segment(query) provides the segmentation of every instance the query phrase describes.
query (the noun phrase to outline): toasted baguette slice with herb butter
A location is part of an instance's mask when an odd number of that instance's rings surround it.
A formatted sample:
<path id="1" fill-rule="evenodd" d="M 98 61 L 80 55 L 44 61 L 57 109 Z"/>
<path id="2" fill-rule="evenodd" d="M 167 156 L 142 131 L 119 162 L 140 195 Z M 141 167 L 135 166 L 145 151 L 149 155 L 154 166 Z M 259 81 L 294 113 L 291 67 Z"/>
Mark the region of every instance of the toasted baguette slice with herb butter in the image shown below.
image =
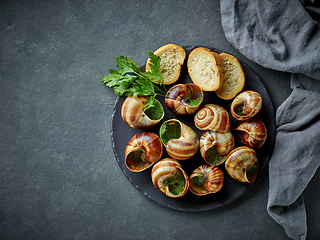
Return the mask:
<path id="1" fill-rule="evenodd" d="M 177 45 L 173 44 L 168 44 L 161 47 L 153 53 L 161 58 L 160 65 L 162 75 L 163 79 L 163 84 L 167 85 L 173 83 L 177 81 L 180 75 L 181 70 L 181 66 L 182 66 L 186 57 L 186 53 L 185 49 Z M 150 71 L 149 62 L 150 64 L 150 59 L 148 59 L 146 66 L 146 71 Z"/>
<path id="2" fill-rule="evenodd" d="M 221 87 L 216 91 L 216 95 L 220 98 L 226 100 L 230 100 L 234 98 L 237 94 L 241 92 L 244 87 L 245 83 L 245 75 L 242 67 L 240 63 L 237 59 L 237 58 L 229 54 L 225 53 L 221 53 L 219 54 L 222 60 L 223 65 L 223 69 L 224 79 Z"/>
<path id="3" fill-rule="evenodd" d="M 223 80 L 222 65 L 221 57 L 217 53 L 213 52 L 206 48 L 198 47 L 191 52 L 189 56 L 187 64 L 188 70 L 189 75 L 194 84 L 198 86 L 204 91 L 215 91 L 219 89 L 222 84 Z"/>

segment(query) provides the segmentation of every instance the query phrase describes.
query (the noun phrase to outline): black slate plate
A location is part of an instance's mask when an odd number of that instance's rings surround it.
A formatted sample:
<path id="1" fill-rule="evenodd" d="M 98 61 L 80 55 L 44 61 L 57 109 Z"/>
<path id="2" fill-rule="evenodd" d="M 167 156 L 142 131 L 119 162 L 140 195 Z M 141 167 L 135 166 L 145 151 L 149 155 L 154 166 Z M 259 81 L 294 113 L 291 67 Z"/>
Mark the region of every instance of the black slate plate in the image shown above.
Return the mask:
<path id="1" fill-rule="evenodd" d="M 188 191 L 183 197 L 174 199 L 167 196 L 155 188 L 151 180 L 151 168 L 139 173 L 135 173 L 128 170 L 124 162 L 125 154 L 125 149 L 128 142 L 136 133 L 143 131 L 131 128 L 121 119 L 121 107 L 125 97 L 118 97 L 115 103 L 112 119 L 111 135 L 114 153 L 117 161 L 121 169 L 130 182 L 143 194 L 154 201 L 164 206 L 175 209 L 190 211 L 200 211 L 212 209 L 229 203 L 245 193 L 254 183 L 251 184 L 238 182 L 230 177 L 222 164 L 220 167 L 224 173 L 225 179 L 223 188 L 217 193 L 204 196 L 197 196 Z M 254 71 L 246 64 L 241 62 L 243 68 L 246 76 L 246 84 L 244 90 L 253 90 L 258 92 L 261 96 L 263 100 L 263 105 L 261 110 L 257 117 L 265 122 L 268 132 L 268 136 L 264 145 L 256 151 L 259 163 L 259 171 L 258 178 L 268 163 L 273 151 L 275 136 L 275 113 L 273 105 L 269 95 L 264 85 Z M 194 126 L 193 119 L 194 115 L 185 117 L 179 117 L 173 114 L 166 106 L 164 102 L 164 96 L 157 99 L 162 103 L 165 110 L 165 118 L 157 126 L 150 130 L 158 134 L 161 123 L 166 120 L 174 118 L 178 119 L 194 129 L 199 138 L 203 132 L 199 130 Z M 195 168 L 205 163 L 199 152 L 195 156 L 187 160 L 180 161 L 189 177 Z M 223 107 L 230 113 L 230 105 L 233 100 L 227 101 L 218 98 L 214 92 L 205 92 L 205 96 L 203 104 L 210 103 L 218 104 Z M 188 74 L 186 64 L 188 56 L 192 50 L 199 46 L 188 46 L 184 47 L 187 53 L 187 57 L 182 69 L 179 81 L 172 85 L 179 83 L 190 83 L 192 82 Z M 232 130 L 239 123 L 229 113 L 231 122 Z M 216 48 L 206 47 L 220 54 L 222 51 Z M 170 157 L 164 150 L 163 158 Z M 144 72 L 145 64 L 141 68 Z M 168 86 L 168 89 L 172 86 Z"/>

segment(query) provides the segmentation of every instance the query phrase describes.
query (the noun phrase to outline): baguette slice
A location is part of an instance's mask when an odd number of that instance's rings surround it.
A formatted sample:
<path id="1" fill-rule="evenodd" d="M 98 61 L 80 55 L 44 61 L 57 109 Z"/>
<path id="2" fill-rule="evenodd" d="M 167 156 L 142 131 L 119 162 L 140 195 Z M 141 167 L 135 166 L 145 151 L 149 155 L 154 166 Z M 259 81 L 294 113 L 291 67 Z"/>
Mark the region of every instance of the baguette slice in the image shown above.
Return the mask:
<path id="1" fill-rule="evenodd" d="M 216 95 L 220 98 L 226 100 L 230 100 L 234 98 L 235 96 L 243 90 L 245 83 L 245 75 L 242 67 L 240 63 L 237 59 L 237 58 L 229 54 L 225 53 L 219 53 L 220 57 L 222 58 L 223 66 L 224 79 L 221 87 L 216 91 Z"/>
<path id="2" fill-rule="evenodd" d="M 177 81 L 180 75 L 181 70 L 181 66 L 182 66 L 186 57 L 186 53 L 185 49 L 177 45 L 173 44 L 168 44 L 161 47 L 153 53 L 161 58 L 160 65 L 162 75 L 163 79 L 163 84 L 168 85 L 173 83 Z M 146 66 L 146 71 L 150 71 L 150 59 L 148 59 Z M 159 84 L 161 82 L 155 82 Z"/>
<path id="3" fill-rule="evenodd" d="M 189 75 L 194 84 L 198 86 L 204 91 L 215 91 L 221 87 L 223 81 L 222 64 L 221 58 L 218 53 L 213 52 L 206 48 L 198 47 L 191 52 L 189 56 L 187 64 L 188 70 Z"/>

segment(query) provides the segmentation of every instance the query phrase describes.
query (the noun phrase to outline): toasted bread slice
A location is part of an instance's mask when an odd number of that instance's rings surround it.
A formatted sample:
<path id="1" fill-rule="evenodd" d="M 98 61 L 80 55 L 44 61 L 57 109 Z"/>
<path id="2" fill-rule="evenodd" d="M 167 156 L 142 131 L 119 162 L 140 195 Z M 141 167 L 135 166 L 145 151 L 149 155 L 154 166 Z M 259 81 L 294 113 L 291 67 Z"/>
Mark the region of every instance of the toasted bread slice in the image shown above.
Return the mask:
<path id="1" fill-rule="evenodd" d="M 237 59 L 237 58 L 229 54 L 225 53 L 221 53 L 219 54 L 222 60 L 223 65 L 223 69 L 224 79 L 221 87 L 216 91 L 216 95 L 220 98 L 226 100 L 230 100 L 232 99 L 239 93 L 243 90 L 245 83 L 245 75 L 242 67 L 240 63 Z"/>
<path id="2" fill-rule="evenodd" d="M 218 53 L 213 52 L 206 48 L 198 47 L 191 52 L 189 56 L 187 64 L 188 70 L 189 75 L 194 84 L 198 86 L 204 91 L 215 91 L 221 87 L 223 81 L 222 62 L 220 57 Z"/>
<path id="3" fill-rule="evenodd" d="M 153 53 L 161 58 L 160 65 L 162 75 L 163 79 L 163 84 L 167 85 L 173 83 L 177 81 L 180 75 L 181 70 L 181 66 L 182 66 L 186 57 L 186 53 L 185 49 L 177 45 L 173 44 L 168 44 L 161 47 Z M 150 71 L 149 62 L 150 64 L 150 59 L 148 59 L 146 66 L 146 71 Z"/>

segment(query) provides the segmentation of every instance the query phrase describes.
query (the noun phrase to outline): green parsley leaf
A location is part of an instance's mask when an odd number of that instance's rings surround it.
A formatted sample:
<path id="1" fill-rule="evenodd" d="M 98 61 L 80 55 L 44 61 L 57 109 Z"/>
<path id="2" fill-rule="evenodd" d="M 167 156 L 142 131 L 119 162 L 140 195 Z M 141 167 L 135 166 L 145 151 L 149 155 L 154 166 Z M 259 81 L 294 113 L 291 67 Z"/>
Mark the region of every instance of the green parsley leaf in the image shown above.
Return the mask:
<path id="1" fill-rule="evenodd" d="M 146 108 L 152 107 L 156 95 L 165 96 L 166 90 L 163 84 L 162 76 L 160 66 L 160 59 L 161 58 L 150 52 L 148 52 L 150 60 L 150 72 L 141 72 L 140 67 L 131 59 L 127 57 L 123 56 L 117 57 L 116 59 L 118 70 L 112 69 L 108 69 L 110 74 L 102 78 L 102 83 L 109 87 L 113 87 L 115 94 L 122 96 L 128 96 L 133 95 L 134 97 L 141 96 L 146 96 L 151 98 L 147 101 Z M 154 82 L 161 82 L 160 87 Z"/>
<path id="2" fill-rule="evenodd" d="M 129 58 L 124 56 L 119 56 L 121 57 L 116 58 L 117 66 L 119 69 L 119 73 L 123 75 L 127 73 L 135 73 L 133 72 L 139 73 L 141 72 L 139 67 L 134 61 Z"/>
<path id="3" fill-rule="evenodd" d="M 151 52 L 148 52 L 149 57 L 150 61 L 149 65 L 150 67 L 150 72 L 147 72 L 145 73 L 148 78 L 149 78 L 149 76 L 151 81 L 160 83 L 161 86 L 163 84 L 163 80 L 161 72 L 160 63 L 160 57 L 156 55 Z"/>
<path id="4" fill-rule="evenodd" d="M 146 104 L 147 107 L 143 110 L 147 110 L 149 108 L 154 107 L 154 103 L 156 95 L 151 96 L 147 101 Z"/>

